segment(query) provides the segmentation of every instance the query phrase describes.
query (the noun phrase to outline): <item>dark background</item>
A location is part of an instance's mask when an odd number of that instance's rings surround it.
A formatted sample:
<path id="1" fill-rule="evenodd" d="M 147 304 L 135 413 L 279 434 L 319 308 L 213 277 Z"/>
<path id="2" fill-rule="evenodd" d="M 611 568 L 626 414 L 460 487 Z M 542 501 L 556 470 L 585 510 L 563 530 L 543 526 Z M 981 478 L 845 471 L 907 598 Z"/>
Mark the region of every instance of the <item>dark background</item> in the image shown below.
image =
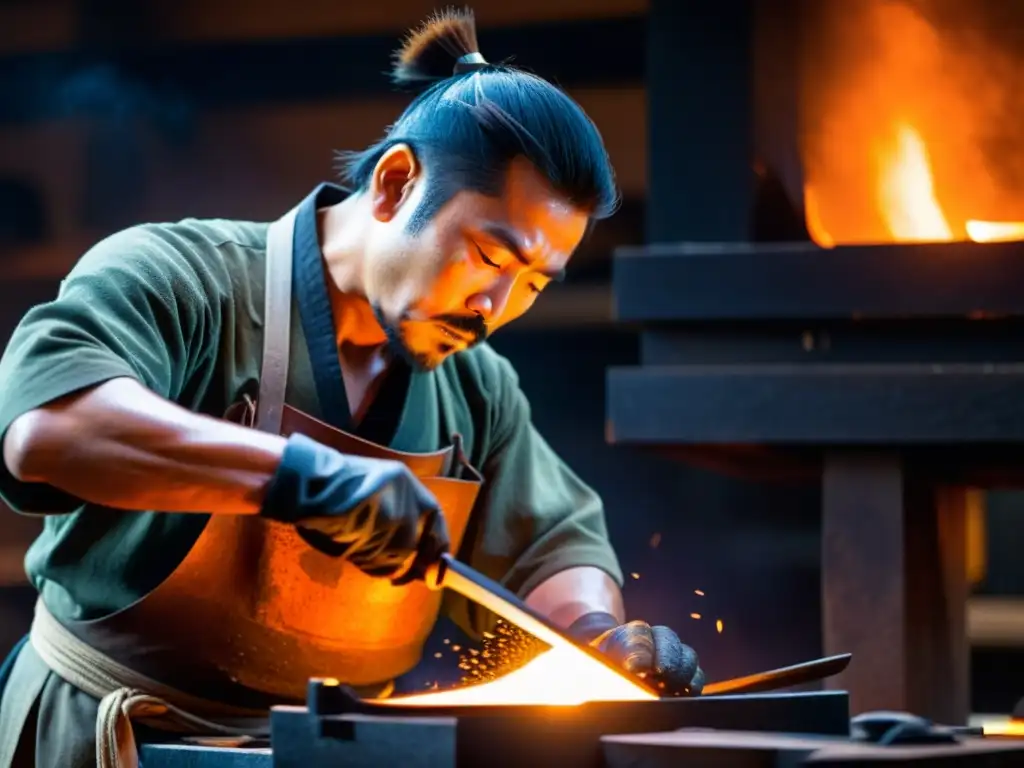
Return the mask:
<path id="1" fill-rule="evenodd" d="M 378 136 L 409 99 L 390 90 L 383 72 L 400 35 L 434 9 L 434 4 L 409 0 L 345 3 L 334 0 L 145 0 L 0 0 L 0 337 L 5 337 L 29 305 L 52 298 L 61 277 L 85 248 L 103 235 L 133 223 L 208 216 L 266 220 L 277 216 L 332 172 L 332 151 L 361 147 Z M 605 495 L 610 530 L 627 577 L 626 596 L 631 616 L 670 625 L 699 650 L 710 680 L 804 660 L 820 653 L 818 489 L 739 482 L 635 450 L 609 446 L 605 441 L 604 370 L 637 361 L 637 341 L 630 329 L 613 323 L 609 286 L 614 245 L 644 243 L 650 165 L 645 87 L 646 1 L 642 0 L 477 0 L 482 50 L 492 61 L 516 54 L 516 61 L 562 84 L 583 104 L 604 134 L 626 198 L 621 215 L 604 224 L 572 264 L 568 282 L 547 294 L 530 317 L 495 337 L 493 345 L 516 365 L 540 430 L 581 476 Z M 1024 596 L 1024 571 L 1016 562 L 1021 529 L 1016 495 L 989 493 L 987 561 L 976 591 L 981 595 Z M 10 644 L 26 629 L 34 596 L 19 563 L 37 523 L 5 512 L 0 521 L 0 644 Z M 1006 710 L 1024 691 L 1012 678 L 1016 651 L 978 648 L 975 654 L 975 708 L 982 711 Z M 701 120 L 700 104 L 679 103 L 687 120 Z M 679 73 L 678 77 L 702 78 L 713 91 L 715 72 Z"/>

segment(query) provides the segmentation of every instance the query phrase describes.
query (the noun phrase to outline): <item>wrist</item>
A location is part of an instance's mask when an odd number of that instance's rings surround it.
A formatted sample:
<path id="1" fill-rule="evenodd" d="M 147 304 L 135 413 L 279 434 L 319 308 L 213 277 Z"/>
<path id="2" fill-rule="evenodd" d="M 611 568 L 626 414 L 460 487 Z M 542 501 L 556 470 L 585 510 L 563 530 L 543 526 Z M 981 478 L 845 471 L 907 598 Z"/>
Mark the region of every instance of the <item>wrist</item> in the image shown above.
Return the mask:
<path id="1" fill-rule="evenodd" d="M 580 643 L 589 644 L 609 630 L 619 626 L 621 622 L 612 614 L 602 611 L 592 611 L 576 619 L 567 629 L 567 633 Z"/>
<path id="2" fill-rule="evenodd" d="M 339 456 L 334 450 L 300 434 L 295 434 L 288 438 L 273 474 L 265 489 L 259 513 L 263 517 L 283 522 L 295 523 L 311 513 L 315 514 L 322 510 L 309 508 L 317 506 L 315 494 L 309 494 L 308 485 L 319 477 L 329 474 L 325 469 L 334 469 L 335 459 Z"/>

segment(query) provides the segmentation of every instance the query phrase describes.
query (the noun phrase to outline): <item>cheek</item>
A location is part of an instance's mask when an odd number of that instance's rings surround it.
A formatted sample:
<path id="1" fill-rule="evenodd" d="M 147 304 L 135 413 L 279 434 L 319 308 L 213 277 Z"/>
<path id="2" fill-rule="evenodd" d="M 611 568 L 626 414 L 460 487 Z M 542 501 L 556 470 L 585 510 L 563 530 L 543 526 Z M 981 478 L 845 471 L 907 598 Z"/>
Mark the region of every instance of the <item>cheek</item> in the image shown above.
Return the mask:
<path id="1" fill-rule="evenodd" d="M 400 313 L 430 294 L 433 286 L 447 267 L 447 260 L 442 249 L 437 245 L 435 238 L 425 235 L 418 238 L 405 240 L 401 243 L 392 242 L 378 249 L 372 260 L 371 279 L 367 287 L 373 299 L 391 313 Z"/>
<path id="2" fill-rule="evenodd" d="M 532 307 L 539 295 L 538 293 L 532 290 L 524 283 L 517 283 L 508 298 L 505 308 L 500 317 L 489 325 L 492 332 L 515 320 L 523 315 Z"/>
<path id="3" fill-rule="evenodd" d="M 493 282 L 495 273 L 489 269 L 479 267 L 463 256 L 455 256 L 447 261 L 432 277 L 417 305 L 425 314 L 457 313 L 463 310 L 470 296 L 488 290 Z"/>

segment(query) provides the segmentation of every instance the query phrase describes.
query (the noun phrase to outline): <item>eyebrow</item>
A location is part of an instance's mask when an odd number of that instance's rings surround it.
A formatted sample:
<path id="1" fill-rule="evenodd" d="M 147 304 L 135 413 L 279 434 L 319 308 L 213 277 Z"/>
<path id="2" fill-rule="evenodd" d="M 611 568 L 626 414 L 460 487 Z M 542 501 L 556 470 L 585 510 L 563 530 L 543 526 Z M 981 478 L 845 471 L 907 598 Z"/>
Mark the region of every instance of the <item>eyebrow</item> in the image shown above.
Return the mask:
<path id="1" fill-rule="evenodd" d="M 565 278 L 565 269 L 550 270 L 536 269 L 530 259 L 526 256 L 518 238 L 510 229 L 501 225 L 493 224 L 485 226 L 483 231 L 489 236 L 496 240 L 513 255 L 516 260 L 554 282 L 562 282 Z"/>

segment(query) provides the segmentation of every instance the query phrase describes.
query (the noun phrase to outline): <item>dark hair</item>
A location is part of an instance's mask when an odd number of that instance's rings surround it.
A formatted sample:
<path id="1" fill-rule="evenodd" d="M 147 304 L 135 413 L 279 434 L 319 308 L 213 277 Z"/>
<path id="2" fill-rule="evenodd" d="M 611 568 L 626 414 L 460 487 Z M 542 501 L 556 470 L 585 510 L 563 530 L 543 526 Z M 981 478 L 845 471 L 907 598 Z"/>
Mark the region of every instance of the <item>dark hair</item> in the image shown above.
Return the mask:
<path id="1" fill-rule="evenodd" d="M 410 230 L 420 230 L 455 193 L 465 188 L 496 196 L 501 193 L 509 163 L 518 156 L 527 158 L 557 191 L 595 220 L 609 217 L 620 203 L 614 173 L 599 131 L 580 106 L 561 89 L 537 76 L 509 66 L 487 63 L 479 53 L 473 12 L 448 9 L 435 15 L 410 35 L 396 55 L 391 78 L 399 85 L 434 83 L 411 103 L 380 141 L 365 150 L 340 154 L 343 179 L 353 188 L 365 191 L 378 161 L 393 144 L 407 143 L 427 170 L 428 185 L 423 201 L 410 222 Z"/>

